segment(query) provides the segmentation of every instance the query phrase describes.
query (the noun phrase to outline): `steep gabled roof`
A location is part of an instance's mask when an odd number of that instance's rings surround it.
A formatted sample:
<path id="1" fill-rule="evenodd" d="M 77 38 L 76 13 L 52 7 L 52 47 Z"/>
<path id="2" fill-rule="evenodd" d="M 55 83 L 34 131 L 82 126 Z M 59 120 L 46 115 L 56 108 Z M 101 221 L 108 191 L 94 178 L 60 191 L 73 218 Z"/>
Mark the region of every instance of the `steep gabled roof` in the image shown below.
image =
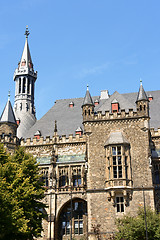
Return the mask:
<path id="1" fill-rule="evenodd" d="M 137 99 L 137 101 L 145 100 L 149 100 L 148 99 L 143 87 L 142 82 L 141 83 L 138 94 Z"/>
<path id="2" fill-rule="evenodd" d="M 16 121 L 12 106 L 10 100 L 8 100 L 6 105 L 1 116 L 0 121 L 1 122 L 5 122 L 12 123 L 16 124 Z"/>
<path id="3" fill-rule="evenodd" d="M 82 106 L 87 105 L 94 105 L 93 102 L 92 98 L 89 91 L 88 86 L 87 85 L 87 89 L 86 94 L 84 99 L 83 104 Z"/>

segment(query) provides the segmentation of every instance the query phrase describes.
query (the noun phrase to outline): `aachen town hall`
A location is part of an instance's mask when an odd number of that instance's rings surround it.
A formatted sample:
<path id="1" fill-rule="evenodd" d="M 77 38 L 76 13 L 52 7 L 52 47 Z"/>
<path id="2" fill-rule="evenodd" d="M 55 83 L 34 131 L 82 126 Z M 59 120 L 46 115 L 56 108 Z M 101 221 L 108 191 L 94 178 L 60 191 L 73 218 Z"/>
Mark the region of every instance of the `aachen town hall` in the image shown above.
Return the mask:
<path id="1" fill-rule="evenodd" d="M 106 239 L 108 235 L 116 230 L 115 223 L 115 219 L 125 214 L 135 214 L 139 207 L 144 205 L 144 201 L 143 194 L 145 194 L 145 204 L 153 209 L 160 210 L 160 90 L 145 92 L 142 83 L 137 88 L 137 92 L 121 94 L 115 91 L 111 96 L 107 90 L 104 90 L 96 96 L 91 96 L 88 87 L 82 98 L 76 98 L 56 100 L 55 104 L 40 120 L 36 120 L 34 101 L 34 88 L 38 73 L 34 70 L 28 43 L 28 37 L 29 33 L 27 28 L 25 33 L 26 37 L 24 48 L 21 59 L 14 73 L 15 91 L 14 109 L 9 99 L 5 106 L 0 119 L 0 142 L 1 140 L 11 153 L 19 142 L 23 146 L 36 157 L 39 164 L 39 169 L 43 176 L 46 190 L 45 197 L 45 203 L 49 206 L 46 210 L 48 216 L 43 221 L 43 226 L 42 239 L 68 240 L 71 236 L 75 239 L 96 239 L 94 230 L 98 224 L 100 233 L 102 239 Z"/>

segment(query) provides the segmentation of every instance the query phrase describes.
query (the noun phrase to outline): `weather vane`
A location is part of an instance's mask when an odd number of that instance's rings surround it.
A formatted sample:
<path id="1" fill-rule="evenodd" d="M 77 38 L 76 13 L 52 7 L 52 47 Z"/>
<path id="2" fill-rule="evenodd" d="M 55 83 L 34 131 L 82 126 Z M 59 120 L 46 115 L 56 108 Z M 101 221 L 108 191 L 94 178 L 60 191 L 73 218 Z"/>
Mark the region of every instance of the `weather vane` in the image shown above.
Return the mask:
<path id="1" fill-rule="evenodd" d="M 8 92 L 8 100 L 10 100 L 10 89 Z"/>
<path id="2" fill-rule="evenodd" d="M 27 24 L 25 33 L 24 36 L 25 34 L 27 39 L 29 34 L 30 34 L 28 29 L 28 25 Z"/>

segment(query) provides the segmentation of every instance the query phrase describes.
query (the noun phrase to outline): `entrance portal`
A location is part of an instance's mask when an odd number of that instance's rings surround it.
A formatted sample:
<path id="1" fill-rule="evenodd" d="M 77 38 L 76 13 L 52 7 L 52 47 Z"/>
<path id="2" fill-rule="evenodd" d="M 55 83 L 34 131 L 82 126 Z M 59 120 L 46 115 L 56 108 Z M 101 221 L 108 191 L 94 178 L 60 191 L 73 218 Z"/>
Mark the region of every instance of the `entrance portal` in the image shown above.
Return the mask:
<path id="1" fill-rule="evenodd" d="M 65 204 L 61 211 L 58 222 L 58 239 L 61 240 L 70 239 L 72 233 L 72 238 L 77 239 L 83 239 L 81 238 L 87 236 L 87 202 L 81 199 L 72 199 L 72 205 L 70 200 L 66 205 Z"/>

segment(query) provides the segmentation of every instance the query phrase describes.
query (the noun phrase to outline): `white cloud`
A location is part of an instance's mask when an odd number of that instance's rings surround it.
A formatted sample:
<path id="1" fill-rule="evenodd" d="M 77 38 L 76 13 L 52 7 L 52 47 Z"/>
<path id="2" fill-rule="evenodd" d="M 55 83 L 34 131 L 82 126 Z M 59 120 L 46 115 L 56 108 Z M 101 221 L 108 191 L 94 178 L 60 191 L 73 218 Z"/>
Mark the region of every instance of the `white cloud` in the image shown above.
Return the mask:
<path id="1" fill-rule="evenodd" d="M 96 66 L 89 68 L 85 68 L 81 70 L 81 72 L 75 77 L 81 77 L 81 78 L 91 75 L 100 74 L 104 72 L 110 65 L 110 63 L 104 63 L 104 64 Z"/>

